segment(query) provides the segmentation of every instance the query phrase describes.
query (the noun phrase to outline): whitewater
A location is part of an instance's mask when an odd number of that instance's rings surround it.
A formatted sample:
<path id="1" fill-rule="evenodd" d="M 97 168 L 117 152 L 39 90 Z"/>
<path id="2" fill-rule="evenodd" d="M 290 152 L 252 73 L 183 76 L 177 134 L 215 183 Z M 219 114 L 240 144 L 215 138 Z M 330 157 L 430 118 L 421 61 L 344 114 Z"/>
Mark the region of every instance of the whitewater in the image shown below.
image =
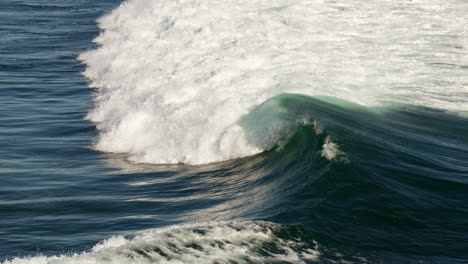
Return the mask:
<path id="1" fill-rule="evenodd" d="M 395 1 L 297 1 L 285 0 L 263 1 L 217 1 L 213 0 L 171 1 L 127 0 L 97 21 L 102 33 L 94 40 L 98 47 L 81 54 L 78 59 L 88 66 L 84 74 L 95 89 L 94 106 L 86 117 L 95 123 L 100 133 L 94 144 L 95 149 L 106 152 L 127 153 L 133 162 L 162 164 L 171 163 L 203 164 L 247 156 L 269 149 L 278 144 L 274 140 L 260 145 L 256 143 L 260 138 L 250 139 L 246 134 L 250 128 L 241 126 L 242 120 L 257 106 L 268 99 L 284 93 L 331 96 L 366 106 L 383 106 L 395 104 L 408 104 L 437 108 L 462 114 L 468 112 L 468 88 L 466 76 L 468 56 L 468 24 L 465 18 L 468 4 L 464 1 L 454 0 L 442 2 L 435 0 Z M 266 129 L 261 138 L 274 138 L 276 128 Z"/>
<path id="2" fill-rule="evenodd" d="M 112 237 L 94 246 L 91 250 L 77 254 L 73 254 L 58 256 L 41 256 L 29 259 L 18 259 L 4 262 L 4 264 L 51 264 L 56 263 L 85 264 L 113 263 L 117 264 L 132 263 L 150 264 L 155 263 L 226 263 L 226 261 L 238 263 L 254 262 L 259 263 L 272 263 L 282 261 L 286 263 L 307 263 L 303 261 L 316 261 L 320 255 L 318 243 L 314 248 L 308 248 L 300 241 L 288 241 L 274 234 L 281 229 L 281 225 L 265 222 L 212 222 L 204 223 L 189 224 L 145 231 L 139 234 L 134 234 L 132 238 L 121 236 Z M 259 254 L 261 247 L 267 247 L 269 252 L 267 256 Z"/>

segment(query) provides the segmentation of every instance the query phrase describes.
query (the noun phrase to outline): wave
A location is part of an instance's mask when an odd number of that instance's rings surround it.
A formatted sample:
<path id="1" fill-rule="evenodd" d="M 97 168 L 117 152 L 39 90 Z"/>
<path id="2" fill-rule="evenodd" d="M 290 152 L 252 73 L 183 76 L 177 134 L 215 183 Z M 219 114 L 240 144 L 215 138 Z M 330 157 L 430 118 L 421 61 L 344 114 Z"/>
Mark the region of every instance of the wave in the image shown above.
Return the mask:
<path id="1" fill-rule="evenodd" d="M 466 237 L 466 192 L 468 119 L 435 109 L 402 105 L 397 108 L 371 108 L 330 97 L 313 97 L 295 94 L 281 94 L 259 105 L 238 123 L 246 132 L 246 141 L 253 139 L 256 145 L 269 150 L 254 156 L 201 166 L 176 166 L 172 171 L 166 167 L 132 164 L 138 172 L 126 167 L 120 179 L 133 188 L 129 191 L 118 189 L 122 197 L 131 196 L 132 202 L 116 203 L 117 207 L 128 208 L 141 207 L 140 214 L 163 215 L 174 209 L 178 213 L 170 215 L 175 222 L 193 222 L 216 218 L 217 222 L 180 225 L 114 237 L 101 242 L 88 251 L 52 256 L 16 257 L 5 261 L 1 264 L 108 263 L 405 263 L 460 263 L 466 254 L 462 246 Z M 171 172 L 158 174 L 158 170 Z"/>
<path id="2" fill-rule="evenodd" d="M 253 156 L 212 164 L 197 166 L 176 166 L 172 169 L 162 166 L 131 164 L 136 169 L 124 168 L 120 180 L 131 186 L 130 190 L 118 189 L 124 204 L 117 201 L 113 208 L 140 208 L 139 214 L 163 215 L 170 211 L 174 222 L 194 222 L 214 219 L 218 222 L 179 225 L 110 238 L 97 244 L 89 251 L 51 256 L 16 257 L 5 261 L 1 264 L 110 263 L 404 263 L 431 262 L 438 263 L 459 263 L 466 254 L 461 246 L 466 239 L 466 192 L 468 119 L 436 109 L 403 105 L 396 108 L 371 108 L 330 97 L 313 97 L 295 94 L 283 94 L 265 101 L 238 122 L 246 134 L 246 141 L 269 150 Z M 130 204 L 125 197 L 132 198 Z"/>
<path id="3" fill-rule="evenodd" d="M 352 4 L 332 4 L 321 1 L 303 2 L 285 0 L 244 2 L 236 1 L 224 2 L 200 0 L 187 2 L 128 0 L 98 21 L 102 32 L 95 40 L 99 47 L 79 55 L 79 59 L 88 66 L 84 74 L 90 81 L 90 86 L 96 88 L 94 107 L 86 117 L 97 124 L 100 134 L 94 145 L 98 151 L 128 153 L 133 162 L 202 164 L 251 155 L 266 150 L 248 140 L 239 122 L 261 103 L 282 93 L 294 93 L 331 96 L 367 106 L 378 106 L 390 102 L 429 106 L 456 111 L 468 111 L 467 95 L 463 78 L 466 74 L 462 49 L 466 35 L 461 10 L 455 0 L 442 6 L 431 0 L 424 5 L 411 2 L 366 4 L 364 13 Z M 451 33 L 449 43 L 444 36 L 437 33 L 440 27 Z M 441 8 L 450 15 L 440 16 Z M 412 30 L 400 31 L 412 24 Z M 423 37 L 432 32 L 435 38 Z M 438 27 L 426 27 L 432 23 L 437 23 Z"/>
<path id="4" fill-rule="evenodd" d="M 118 188 L 119 199 L 103 208 L 139 208 L 135 216 L 170 216 L 174 222 L 219 221 L 207 223 L 179 225 L 168 228 L 144 231 L 135 235 L 118 236 L 99 243 L 90 251 L 54 256 L 37 256 L 5 260 L 3 264 L 38 263 L 273 263 L 396 263 L 436 262 L 456 263 L 466 255 L 461 246 L 466 239 L 466 176 L 468 171 L 467 152 L 468 119 L 436 109 L 403 105 L 392 108 L 371 108 L 330 97 L 314 97 L 297 94 L 281 94 L 262 103 L 239 121 L 239 126 L 244 130 L 247 143 L 268 150 L 253 156 L 212 164 L 197 166 L 175 165 L 172 169 L 162 166 L 132 164 L 137 171 L 126 168 L 118 178 L 132 188 Z M 238 221 L 246 218 L 253 221 Z"/>
<path id="5" fill-rule="evenodd" d="M 192 224 L 188 224 L 140 232 L 132 237 L 116 236 L 101 242 L 93 247 L 90 251 L 75 254 L 56 256 L 40 256 L 25 258 L 15 258 L 1 263 L 4 264 L 53 264 L 66 263 L 70 264 L 79 263 L 99 264 L 104 263 L 233 263 L 313 263 L 320 257 L 319 245 L 312 241 L 302 242 L 298 238 L 280 235 L 287 228 L 277 224 L 259 221 L 239 221 L 237 222 L 216 222 Z"/>

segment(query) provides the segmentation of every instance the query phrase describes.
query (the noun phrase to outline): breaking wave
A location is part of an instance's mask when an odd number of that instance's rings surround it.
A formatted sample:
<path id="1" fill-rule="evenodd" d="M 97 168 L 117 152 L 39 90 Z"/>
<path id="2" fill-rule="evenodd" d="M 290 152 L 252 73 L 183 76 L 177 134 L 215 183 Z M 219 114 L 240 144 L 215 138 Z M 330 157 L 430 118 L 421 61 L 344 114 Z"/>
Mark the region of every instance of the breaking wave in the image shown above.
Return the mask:
<path id="1" fill-rule="evenodd" d="M 437 1 L 427 0 L 423 6 L 413 1 L 400 2 L 348 3 L 335 4 L 324 1 L 297 1 L 285 0 L 263 1 L 164 1 L 128 0 L 98 21 L 102 32 L 95 40 L 99 47 L 79 55 L 79 59 L 88 66 L 84 74 L 90 81 L 90 85 L 96 88 L 94 107 L 86 117 L 96 123 L 100 133 L 94 145 L 98 151 L 128 153 L 133 162 L 202 164 L 251 155 L 265 150 L 247 139 L 246 132 L 238 122 L 261 103 L 282 93 L 296 93 L 315 96 L 326 95 L 369 106 L 377 106 L 389 101 L 461 111 L 467 111 L 466 71 L 464 46 L 467 39 L 461 3 L 454 1 L 440 5 Z M 336 146 L 329 142 L 324 153 L 325 157 L 332 158 Z"/>

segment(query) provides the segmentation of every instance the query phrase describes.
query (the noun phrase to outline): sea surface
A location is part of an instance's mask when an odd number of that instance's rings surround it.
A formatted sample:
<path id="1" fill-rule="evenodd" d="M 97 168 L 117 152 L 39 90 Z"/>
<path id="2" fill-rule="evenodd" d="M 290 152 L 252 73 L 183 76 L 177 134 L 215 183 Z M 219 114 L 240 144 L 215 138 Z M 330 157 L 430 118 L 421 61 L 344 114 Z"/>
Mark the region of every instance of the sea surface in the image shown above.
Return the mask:
<path id="1" fill-rule="evenodd" d="M 163 0 L 6 0 L 0 6 L 0 264 L 21 264 L 280 263 L 468 263 L 468 19 L 468 3 L 464 0 L 363 1 L 307 0 L 190 0 L 169 1 Z"/>

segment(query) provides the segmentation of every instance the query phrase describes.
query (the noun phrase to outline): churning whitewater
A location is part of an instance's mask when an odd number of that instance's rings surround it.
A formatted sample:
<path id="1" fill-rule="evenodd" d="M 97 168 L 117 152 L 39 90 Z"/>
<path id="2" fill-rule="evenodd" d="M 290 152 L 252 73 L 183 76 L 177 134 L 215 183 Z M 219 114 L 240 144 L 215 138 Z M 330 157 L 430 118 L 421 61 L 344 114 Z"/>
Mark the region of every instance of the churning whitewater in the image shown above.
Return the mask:
<path id="1" fill-rule="evenodd" d="M 441 1 L 431 0 L 409 1 L 340 2 L 319 0 L 307 1 L 278 0 L 270 1 L 165 1 L 129 0 L 97 21 L 102 32 L 95 40 L 97 48 L 81 54 L 78 58 L 88 66 L 84 74 L 96 89 L 94 107 L 86 117 L 97 124 L 100 134 L 95 143 L 96 150 L 109 152 L 128 153 L 133 162 L 202 164 L 251 155 L 275 146 L 279 142 L 269 142 L 260 146 L 257 139 L 246 136 L 250 128 L 241 126 L 241 121 L 257 106 L 268 99 L 283 93 L 332 96 L 367 106 L 378 106 L 394 102 L 434 107 L 454 111 L 467 111 L 468 87 L 465 79 L 468 35 L 466 19 L 466 2 L 459 0 Z M 267 130 L 261 137 L 273 138 Z M 331 140 L 327 147 L 338 148 Z"/>
<path id="2" fill-rule="evenodd" d="M 134 234 L 132 238 L 126 238 L 122 236 L 113 237 L 101 242 L 93 247 L 90 251 L 79 254 L 56 256 L 49 257 L 41 256 L 28 259 L 16 259 L 4 262 L 4 264 L 50 264 L 54 263 L 81 264 L 89 264 L 112 263 L 116 264 L 135 263 L 145 264 L 158 263 L 224 263 L 228 262 L 233 263 L 269 263 L 281 261 L 288 263 L 304 263 L 317 260 L 320 254 L 317 243 L 314 248 L 308 248 L 303 242 L 296 240 L 286 240 L 274 234 L 282 229 L 281 225 L 265 222 L 212 222 L 206 223 L 190 224 L 146 231 L 139 234 Z"/>

